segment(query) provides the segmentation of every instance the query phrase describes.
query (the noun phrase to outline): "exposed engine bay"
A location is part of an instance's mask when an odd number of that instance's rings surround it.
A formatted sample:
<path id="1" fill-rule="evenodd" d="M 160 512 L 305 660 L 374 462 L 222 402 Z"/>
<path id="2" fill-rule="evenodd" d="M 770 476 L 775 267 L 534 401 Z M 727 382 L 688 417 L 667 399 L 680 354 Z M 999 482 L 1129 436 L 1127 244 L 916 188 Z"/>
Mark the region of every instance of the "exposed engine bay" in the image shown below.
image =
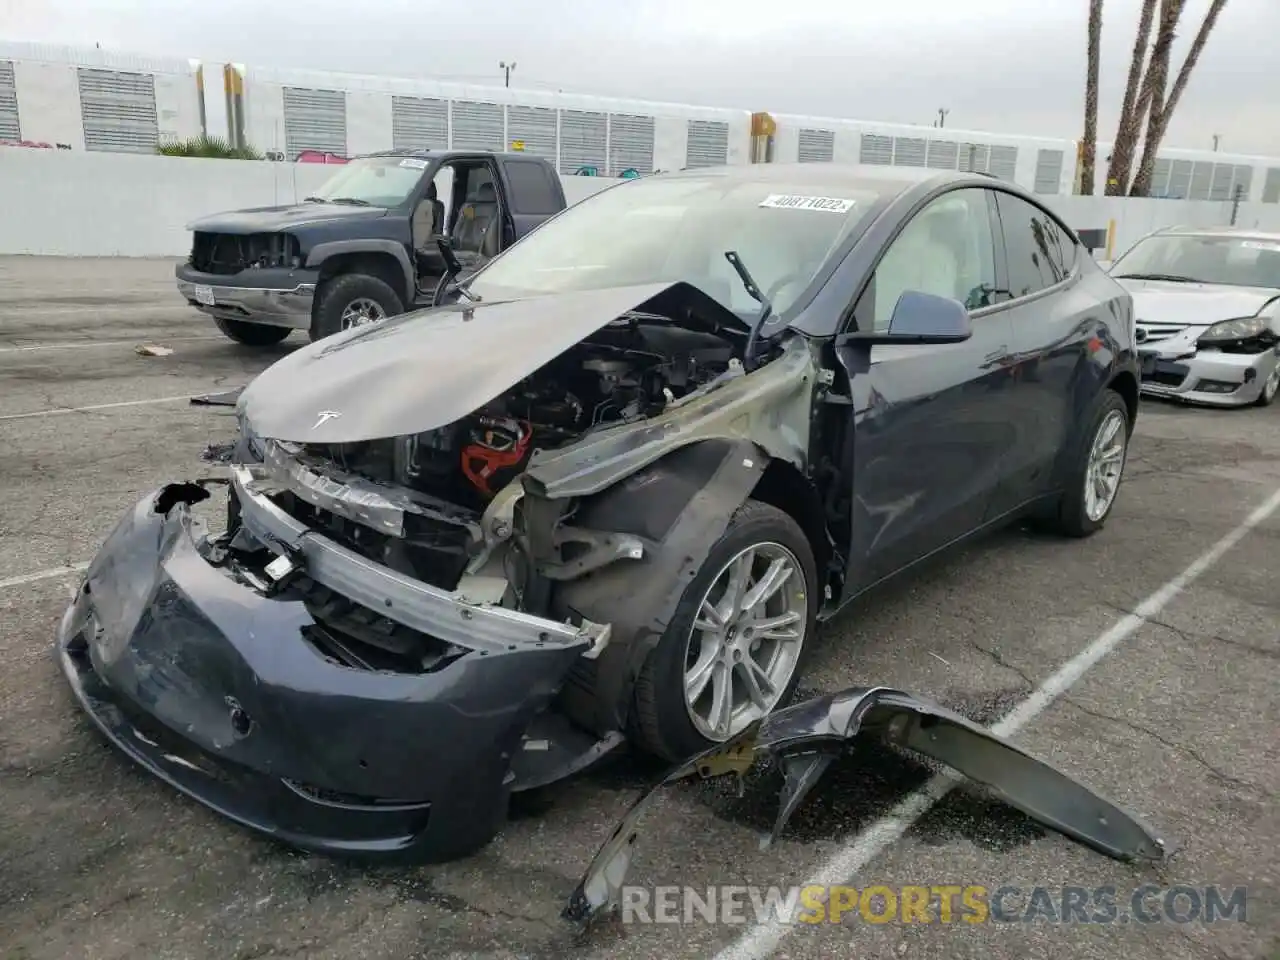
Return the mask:
<path id="1" fill-rule="evenodd" d="M 480 516 L 493 498 L 525 469 L 534 453 L 568 445 L 597 429 L 652 416 L 731 369 L 741 350 L 722 336 L 673 326 L 667 318 L 648 314 L 628 314 L 561 354 L 476 411 L 456 421 L 424 433 L 352 443 L 288 445 L 288 458 L 340 483 L 357 483 L 395 496 L 412 498 L 414 509 L 403 513 L 404 529 L 390 533 L 352 516 L 339 516 L 319 503 L 282 490 L 280 503 L 287 511 L 369 558 L 435 586 L 454 589 L 484 540 L 479 531 Z M 517 549 L 506 556 L 503 575 L 518 585 L 528 578 Z"/>
<path id="2" fill-rule="evenodd" d="M 392 482 L 457 505 L 480 509 L 524 468 L 535 449 L 553 449 L 576 440 L 594 428 L 649 417 L 727 370 L 736 352 L 722 337 L 670 326 L 666 318 L 630 316 L 573 347 L 468 417 L 427 433 L 362 443 L 308 448 L 308 452 L 329 458 L 346 470 L 374 479 Z"/>

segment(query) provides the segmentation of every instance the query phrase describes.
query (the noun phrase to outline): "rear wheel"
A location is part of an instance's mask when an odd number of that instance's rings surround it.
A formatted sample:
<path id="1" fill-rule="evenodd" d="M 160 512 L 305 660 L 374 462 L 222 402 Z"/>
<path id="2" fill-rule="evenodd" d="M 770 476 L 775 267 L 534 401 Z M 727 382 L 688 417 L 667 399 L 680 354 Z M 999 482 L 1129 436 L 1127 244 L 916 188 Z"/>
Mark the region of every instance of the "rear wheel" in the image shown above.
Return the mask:
<path id="1" fill-rule="evenodd" d="M 230 339 L 249 346 L 270 346 L 279 343 L 289 336 L 291 330 L 288 328 L 215 317 L 214 321 L 219 330 Z"/>
<path id="2" fill-rule="evenodd" d="M 722 537 L 711 546 L 702 567 L 686 588 L 656 648 L 649 657 L 636 684 L 636 734 L 643 748 L 668 760 L 680 760 L 734 736 L 755 720 L 788 702 L 795 691 L 805 646 L 815 624 L 818 605 L 816 564 L 806 535 L 790 516 L 771 505 L 749 500 L 735 515 Z"/>
<path id="3" fill-rule="evenodd" d="M 1275 366 L 1263 385 L 1261 392 L 1255 404 L 1262 407 L 1271 405 L 1280 391 L 1280 358 L 1277 358 Z"/>
<path id="4" fill-rule="evenodd" d="M 1066 489 L 1052 524 L 1057 531 L 1067 536 L 1082 537 L 1092 534 L 1104 525 L 1116 501 L 1126 460 L 1131 427 L 1127 404 L 1116 391 L 1108 389 L 1103 393 L 1078 441 L 1066 480 Z"/>
<path id="5" fill-rule="evenodd" d="M 313 312 L 311 339 L 315 341 L 354 327 L 375 323 L 404 312 L 405 306 L 398 294 L 384 281 L 368 274 L 350 273 L 330 278 L 321 285 Z"/>

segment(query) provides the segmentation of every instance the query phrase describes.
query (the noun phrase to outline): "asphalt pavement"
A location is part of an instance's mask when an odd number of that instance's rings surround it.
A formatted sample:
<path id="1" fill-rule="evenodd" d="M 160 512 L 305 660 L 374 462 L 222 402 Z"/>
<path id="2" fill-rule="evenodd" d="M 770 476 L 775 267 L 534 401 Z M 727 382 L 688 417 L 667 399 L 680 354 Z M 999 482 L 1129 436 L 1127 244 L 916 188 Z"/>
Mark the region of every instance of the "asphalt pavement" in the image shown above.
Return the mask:
<path id="1" fill-rule="evenodd" d="M 883 891 L 836 922 L 780 924 L 746 910 L 670 923 L 610 923 L 577 940 L 558 912 L 595 849 L 661 766 L 630 756 L 520 803 L 499 839 L 473 858 L 437 867 L 373 869 L 295 853 L 229 824 L 136 769 L 103 743 L 76 709 L 49 653 L 56 624 L 83 564 L 136 496 L 163 482 L 217 473 L 200 452 L 234 435 L 230 410 L 189 405 L 189 395 L 239 386 L 304 340 L 301 333 L 265 352 L 231 343 L 175 295 L 171 261 L 0 258 L 0 842 L 0 957 L 26 960 L 310 957 L 336 960 L 428 958 L 979 957 L 1277 960 L 1280 956 L 1280 590 L 1280 408 L 1217 412 L 1144 402 L 1117 510 L 1100 535 L 1072 542 L 1016 528 L 990 536 L 866 597 L 820 633 L 803 686 L 810 693 L 869 683 L 895 686 L 936 699 L 987 724 L 1021 709 L 1016 739 L 1157 825 L 1175 853 L 1162 866 L 1118 864 L 1067 840 L 974 790 L 928 795 L 931 771 L 885 749 L 861 748 L 827 775 L 772 849 L 759 848 L 775 809 L 776 779 L 749 775 L 740 794 L 726 781 L 689 782 L 669 788 L 647 820 L 630 881 L 658 895 L 658 887 L 782 889 L 814 882 L 885 888 L 897 900 L 904 887 L 1010 888 L 1000 921 L 875 922 L 888 901 Z M 1246 891 L 1247 912 L 1213 922 L 1138 922 L 1123 909 L 1113 922 L 1063 923 L 1024 908 L 1036 889 L 1115 887 L 1122 907 L 1141 885 Z M 170 356 L 139 356 L 143 342 L 173 349 Z"/>

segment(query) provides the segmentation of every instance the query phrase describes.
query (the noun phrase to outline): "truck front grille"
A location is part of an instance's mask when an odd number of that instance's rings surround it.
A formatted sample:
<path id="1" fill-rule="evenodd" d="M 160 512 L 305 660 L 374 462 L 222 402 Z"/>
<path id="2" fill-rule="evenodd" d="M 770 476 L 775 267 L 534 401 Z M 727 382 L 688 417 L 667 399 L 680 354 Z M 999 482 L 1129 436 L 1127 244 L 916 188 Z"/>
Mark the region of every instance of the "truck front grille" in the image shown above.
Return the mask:
<path id="1" fill-rule="evenodd" d="M 242 235 L 198 232 L 194 234 L 189 264 L 196 270 L 210 274 L 233 275 L 249 269 L 291 267 L 299 253 L 297 240 L 288 234 L 256 234 Z"/>

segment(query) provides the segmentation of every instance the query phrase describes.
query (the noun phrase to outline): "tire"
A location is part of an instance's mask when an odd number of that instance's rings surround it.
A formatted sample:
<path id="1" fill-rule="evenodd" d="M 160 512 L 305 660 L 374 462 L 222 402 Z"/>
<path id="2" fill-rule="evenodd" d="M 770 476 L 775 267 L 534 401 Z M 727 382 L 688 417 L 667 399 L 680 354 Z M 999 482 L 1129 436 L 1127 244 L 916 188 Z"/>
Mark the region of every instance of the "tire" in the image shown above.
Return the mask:
<path id="1" fill-rule="evenodd" d="M 214 321 L 219 330 L 227 337 L 239 343 L 249 346 L 260 347 L 271 346 L 282 342 L 292 331 L 288 328 L 222 318 L 218 317 Z"/>
<path id="2" fill-rule="evenodd" d="M 1115 390 L 1107 389 L 1102 394 L 1077 442 L 1077 447 L 1072 453 L 1066 477 L 1066 489 L 1059 504 L 1057 514 L 1049 524 L 1055 531 L 1063 535 L 1077 538 L 1089 536 L 1104 526 L 1117 500 L 1132 431 L 1132 426 L 1126 402 Z M 1116 487 L 1105 507 L 1100 513 L 1091 514 L 1086 484 L 1093 452 L 1103 430 L 1109 432 L 1118 414 L 1121 424 L 1118 435 L 1120 446 L 1119 471 L 1116 477 Z"/>
<path id="3" fill-rule="evenodd" d="M 686 588 L 655 649 L 650 654 L 636 682 L 633 736 L 639 747 L 668 761 L 678 762 L 739 732 L 745 721 L 712 737 L 695 725 L 684 694 L 687 657 L 701 645 L 693 637 L 694 624 L 703 599 L 718 582 L 728 563 L 751 547 L 761 548 L 758 570 L 771 560 L 780 558 L 798 564 L 801 580 L 797 583 L 794 572 L 775 597 L 797 589 L 804 603 L 798 640 L 790 641 L 799 647 L 777 662 L 783 670 L 789 658 L 791 673 L 768 709 L 784 707 L 792 697 L 801 672 L 808 641 L 813 636 L 820 595 L 815 561 L 807 536 L 788 514 L 770 505 L 751 499 L 740 508 L 719 540 L 710 546 L 702 566 Z M 737 669 L 730 671 L 735 680 L 734 690 L 742 686 Z M 786 643 L 765 639 L 760 643 L 779 643 L 778 650 Z"/>
<path id="4" fill-rule="evenodd" d="M 313 342 L 345 330 L 343 317 L 349 307 L 362 302 L 375 305 L 382 314 L 379 320 L 395 316 L 405 311 L 405 305 L 393 288 L 384 281 L 368 274 L 348 273 L 331 278 L 322 284 L 314 307 L 310 335 Z"/>
<path id="5" fill-rule="evenodd" d="M 1280 357 L 1278 357 L 1273 371 L 1264 383 L 1259 396 L 1255 402 L 1255 406 L 1264 407 L 1270 406 L 1280 392 Z"/>

